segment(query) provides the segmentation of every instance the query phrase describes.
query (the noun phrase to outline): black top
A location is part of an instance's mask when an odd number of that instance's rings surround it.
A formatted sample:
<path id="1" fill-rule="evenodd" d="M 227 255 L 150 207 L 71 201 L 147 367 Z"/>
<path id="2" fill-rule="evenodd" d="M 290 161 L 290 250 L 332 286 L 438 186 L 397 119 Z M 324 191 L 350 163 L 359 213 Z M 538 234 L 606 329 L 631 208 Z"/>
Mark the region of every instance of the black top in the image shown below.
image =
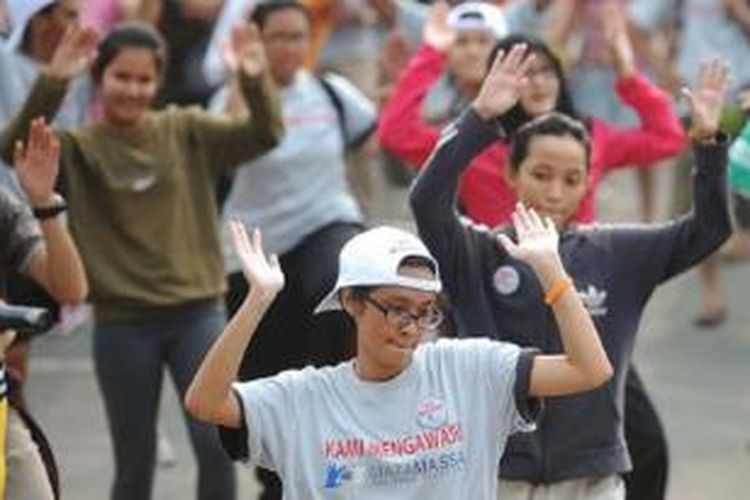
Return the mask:
<path id="1" fill-rule="evenodd" d="M 664 224 L 595 225 L 568 230 L 561 234 L 559 254 L 594 322 L 616 373 L 608 384 L 596 390 L 548 400 L 537 432 L 511 437 L 499 470 L 502 478 L 542 483 L 628 471 L 631 466 L 623 435 L 624 384 L 642 312 L 654 289 L 662 282 L 691 267 L 718 248 L 731 232 L 726 186 L 727 140 L 719 136 L 716 145 L 698 146 L 694 152 L 697 168 L 694 178 L 695 211 Z M 546 353 L 563 352 L 560 336 L 551 310 L 543 304 L 541 286 L 530 267 L 510 257 L 498 241 L 496 232 L 461 218 L 456 209 L 457 190 L 460 174 L 477 154 L 497 139 L 496 126 L 482 120 L 471 108 L 453 124 L 447 127 L 413 188 L 410 199 L 421 237 L 439 262 L 443 283 L 452 303 L 460 336 L 486 336 L 539 348 Z M 508 227 L 502 230 L 513 235 Z"/>

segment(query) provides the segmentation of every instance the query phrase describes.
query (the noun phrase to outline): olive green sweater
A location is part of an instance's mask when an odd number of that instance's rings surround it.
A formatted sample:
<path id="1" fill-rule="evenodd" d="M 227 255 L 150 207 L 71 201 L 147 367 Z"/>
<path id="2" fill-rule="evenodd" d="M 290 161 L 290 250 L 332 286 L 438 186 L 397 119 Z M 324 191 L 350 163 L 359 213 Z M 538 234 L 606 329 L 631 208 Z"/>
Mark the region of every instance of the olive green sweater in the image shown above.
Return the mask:
<path id="1" fill-rule="evenodd" d="M 61 162 L 64 189 L 69 205 L 69 223 L 83 259 L 91 286 L 91 296 L 100 322 L 128 320 L 160 307 L 220 296 L 225 287 L 215 194 L 218 174 L 271 150 L 279 142 L 283 129 L 278 97 L 269 76 L 253 79 L 241 77 L 241 86 L 252 117 L 237 119 L 212 115 L 197 108 L 170 107 L 165 110 L 149 112 L 137 129 L 130 131 L 118 130 L 100 122 L 59 132 L 62 147 Z M 4 133 L 1 144 L 3 157 L 9 161 L 15 140 L 26 136 L 32 118 L 44 115 L 50 122 L 65 96 L 68 85 L 42 75 L 35 84 L 22 110 Z"/>

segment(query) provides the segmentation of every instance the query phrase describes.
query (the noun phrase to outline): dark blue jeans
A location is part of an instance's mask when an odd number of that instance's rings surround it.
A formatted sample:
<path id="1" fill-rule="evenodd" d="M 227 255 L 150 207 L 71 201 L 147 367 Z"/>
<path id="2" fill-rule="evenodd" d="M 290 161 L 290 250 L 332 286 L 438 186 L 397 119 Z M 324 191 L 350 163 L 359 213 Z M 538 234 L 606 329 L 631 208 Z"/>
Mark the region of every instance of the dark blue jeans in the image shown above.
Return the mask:
<path id="1" fill-rule="evenodd" d="M 162 385 L 163 369 L 167 368 L 181 400 L 207 351 L 225 325 L 225 313 L 223 305 L 218 298 L 170 307 L 165 307 L 128 322 L 97 324 L 94 333 L 93 350 L 96 376 L 105 405 L 115 455 L 115 476 L 111 494 L 111 500 L 149 500 L 152 494 L 157 438 L 156 425 Z M 202 500 L 234 500 L 236 496 L 235 468 L 223 450 L 215 427 L 197 421 L 185 414 L 189 435 L 198 465 L 197 499 Z"/>

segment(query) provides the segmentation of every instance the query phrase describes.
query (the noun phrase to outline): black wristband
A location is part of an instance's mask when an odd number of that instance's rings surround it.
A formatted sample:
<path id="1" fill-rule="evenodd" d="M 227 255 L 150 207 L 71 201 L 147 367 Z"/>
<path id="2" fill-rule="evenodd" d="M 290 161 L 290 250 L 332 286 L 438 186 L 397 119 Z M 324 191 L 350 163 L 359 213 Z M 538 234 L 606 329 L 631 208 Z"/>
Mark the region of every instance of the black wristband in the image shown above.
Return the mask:
<path id="1" fill-rule="evenodd" d="M 59 195 L 55 195 L 55 199 L 52 205 L 44 207 L 33 207 L 32 212 L 35 218 L 40 221 L 56 217 L 67 210 L 68 206 L 65 200 Z"/>

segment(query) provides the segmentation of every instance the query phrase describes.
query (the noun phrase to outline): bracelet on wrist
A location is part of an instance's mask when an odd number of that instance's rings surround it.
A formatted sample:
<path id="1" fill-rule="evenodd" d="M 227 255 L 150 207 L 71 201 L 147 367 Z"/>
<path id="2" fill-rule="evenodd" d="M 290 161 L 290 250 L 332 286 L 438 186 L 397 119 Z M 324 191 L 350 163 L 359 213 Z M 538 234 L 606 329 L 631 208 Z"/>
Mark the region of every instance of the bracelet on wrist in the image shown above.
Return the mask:
<path id="1" fill-rule="evenodd" d="M 56 217 L 67 210 L 68 206 L 64 198 L 58 194 L 54 194 L 52 204 L 40 207 L 32 207 L 32 213 L 37 220 L 42 221 Z"/>
<path id="2" fill-rule="evenodd" d="M 572 288 L 573 284 L 572 280 L 566 276 L 556 280 L 549 289 L 545 292 L 544 299 L 544 303 L 549 306 L 552 306 L 568 289 Z"/>

